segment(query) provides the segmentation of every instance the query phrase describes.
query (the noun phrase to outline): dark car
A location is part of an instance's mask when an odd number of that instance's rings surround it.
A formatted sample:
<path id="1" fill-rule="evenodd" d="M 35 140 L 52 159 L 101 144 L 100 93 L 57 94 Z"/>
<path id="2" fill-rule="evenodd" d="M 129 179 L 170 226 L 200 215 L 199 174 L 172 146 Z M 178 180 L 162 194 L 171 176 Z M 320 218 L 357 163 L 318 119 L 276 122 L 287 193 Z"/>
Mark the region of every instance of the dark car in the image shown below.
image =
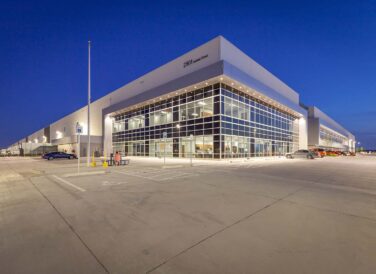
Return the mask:
<path id="1" fill-rule="evenodd" d="M 286 154 L 286 158 L 291 159 L 299 158 L 314 159 L 316 157 L 317 157 L 314 153 L 308 150 L 299 150 L 292 153 L 290 153 Z"/>
<path id="2" fill-rule="evenodd" d="M 58 159 L 77 159 L 77 156 L 74 154 L 70 154 L 63 152 L 51 152 L 43 155 L 42 158 L 49 160 Z"/>

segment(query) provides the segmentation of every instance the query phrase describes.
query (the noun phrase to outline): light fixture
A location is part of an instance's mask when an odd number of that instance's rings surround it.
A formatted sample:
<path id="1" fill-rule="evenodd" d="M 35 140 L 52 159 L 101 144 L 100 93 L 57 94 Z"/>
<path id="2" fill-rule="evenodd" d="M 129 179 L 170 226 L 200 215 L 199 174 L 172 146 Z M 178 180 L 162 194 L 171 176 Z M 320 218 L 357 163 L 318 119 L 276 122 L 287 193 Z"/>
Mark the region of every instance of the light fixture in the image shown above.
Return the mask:
<path id="1" fill-rule="evenodd" d="M 62 138 L 62 133 L 60 131 L 56 131 L 56 138 L 58 139 Z"/>
<path id="2" fill-rule="evenodd" d="M 198 116 L 198 114 L 196 113 L 192 113 L 192 116 Z"/>
<path id="3" fill-rule="evenodd" d="M 207 104 L 203 101 L 199 101 L 198 104 L 203 106 Z"/>
<path id="4" fill-rule="evenodd" d="M 177 124 L 176 127 L 178 129 L 180 129 L 180 124 Z"/>
<path id="5" fill-rule="evenodd" d="M 223 79 L 223 77 L 221 77 L 220 80 L 221 82 Z"/>

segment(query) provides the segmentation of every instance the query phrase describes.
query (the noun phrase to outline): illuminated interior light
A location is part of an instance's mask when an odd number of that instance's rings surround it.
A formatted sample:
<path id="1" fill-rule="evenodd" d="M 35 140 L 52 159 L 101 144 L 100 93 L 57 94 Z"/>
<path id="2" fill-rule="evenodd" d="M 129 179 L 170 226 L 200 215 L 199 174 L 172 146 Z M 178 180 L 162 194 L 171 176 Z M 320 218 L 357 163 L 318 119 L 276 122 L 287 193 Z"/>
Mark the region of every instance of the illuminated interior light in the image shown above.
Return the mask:
<path id="1" fill-rule="evenodd" d="M 206 103 L 202 101 L 198 102 L 199 105 L 204 105 L 202 106 L 206 105 Z"/>
<path id="2" fill-rule="evenodd" d="M 198 114 L 196 113 L 192 113 L 192 116 L 198 116 Z"/>

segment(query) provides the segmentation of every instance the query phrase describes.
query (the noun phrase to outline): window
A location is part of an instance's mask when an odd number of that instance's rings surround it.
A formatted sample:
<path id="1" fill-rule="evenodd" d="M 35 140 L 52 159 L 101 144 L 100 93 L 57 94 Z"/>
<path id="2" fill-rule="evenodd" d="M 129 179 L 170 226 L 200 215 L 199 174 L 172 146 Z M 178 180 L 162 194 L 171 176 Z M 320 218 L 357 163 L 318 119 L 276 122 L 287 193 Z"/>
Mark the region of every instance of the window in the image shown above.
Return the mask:
<path id="1" fill-rule="evenodd" d="M 118 132 L 123 131 L 125 130 L 124 121 L 117 121 L 119 122 L 114 122 L 113 127 L 113 132 Z"/>
<path id="2" fill-rule="evenodd" d="M 158 111 L 156 111 L 150 114 L 150 119 L 149 117 L 150 122 L 150 126 L 163 125 L 161 124 L 173 123 L 172 108 L 166 108 Z"/>
<path id="3" fill-rule="evenodd" d="M 130 118 L 128 121 L 128 128 L 129 130 L 132 129 L 142 128 L 145 127 L 145 117 L 143 116 L 137 116 Z"/>
<path id="4" fill-rule="evenodd" d="M 194 101 L 180 106 L 180 119 L 181 121 L 198 118 L 202 118 L 209 117 L 213 116 L 213 97 Z"/>

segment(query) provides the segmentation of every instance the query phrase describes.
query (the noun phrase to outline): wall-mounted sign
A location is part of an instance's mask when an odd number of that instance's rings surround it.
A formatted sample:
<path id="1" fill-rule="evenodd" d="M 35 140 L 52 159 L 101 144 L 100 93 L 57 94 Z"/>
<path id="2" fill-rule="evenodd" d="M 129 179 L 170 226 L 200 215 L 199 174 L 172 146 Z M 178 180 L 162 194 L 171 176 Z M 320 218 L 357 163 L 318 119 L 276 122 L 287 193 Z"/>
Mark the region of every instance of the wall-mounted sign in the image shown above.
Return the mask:
<path id="1" fill-rule="evenodd" d="M 205 55 L 204 55 L 196 59 L 191 59 L 183 63 L 183 68 L 187 67 L 188 66 L 198 62 L 208 57 L 208 54 L 207 54 Z"/>

